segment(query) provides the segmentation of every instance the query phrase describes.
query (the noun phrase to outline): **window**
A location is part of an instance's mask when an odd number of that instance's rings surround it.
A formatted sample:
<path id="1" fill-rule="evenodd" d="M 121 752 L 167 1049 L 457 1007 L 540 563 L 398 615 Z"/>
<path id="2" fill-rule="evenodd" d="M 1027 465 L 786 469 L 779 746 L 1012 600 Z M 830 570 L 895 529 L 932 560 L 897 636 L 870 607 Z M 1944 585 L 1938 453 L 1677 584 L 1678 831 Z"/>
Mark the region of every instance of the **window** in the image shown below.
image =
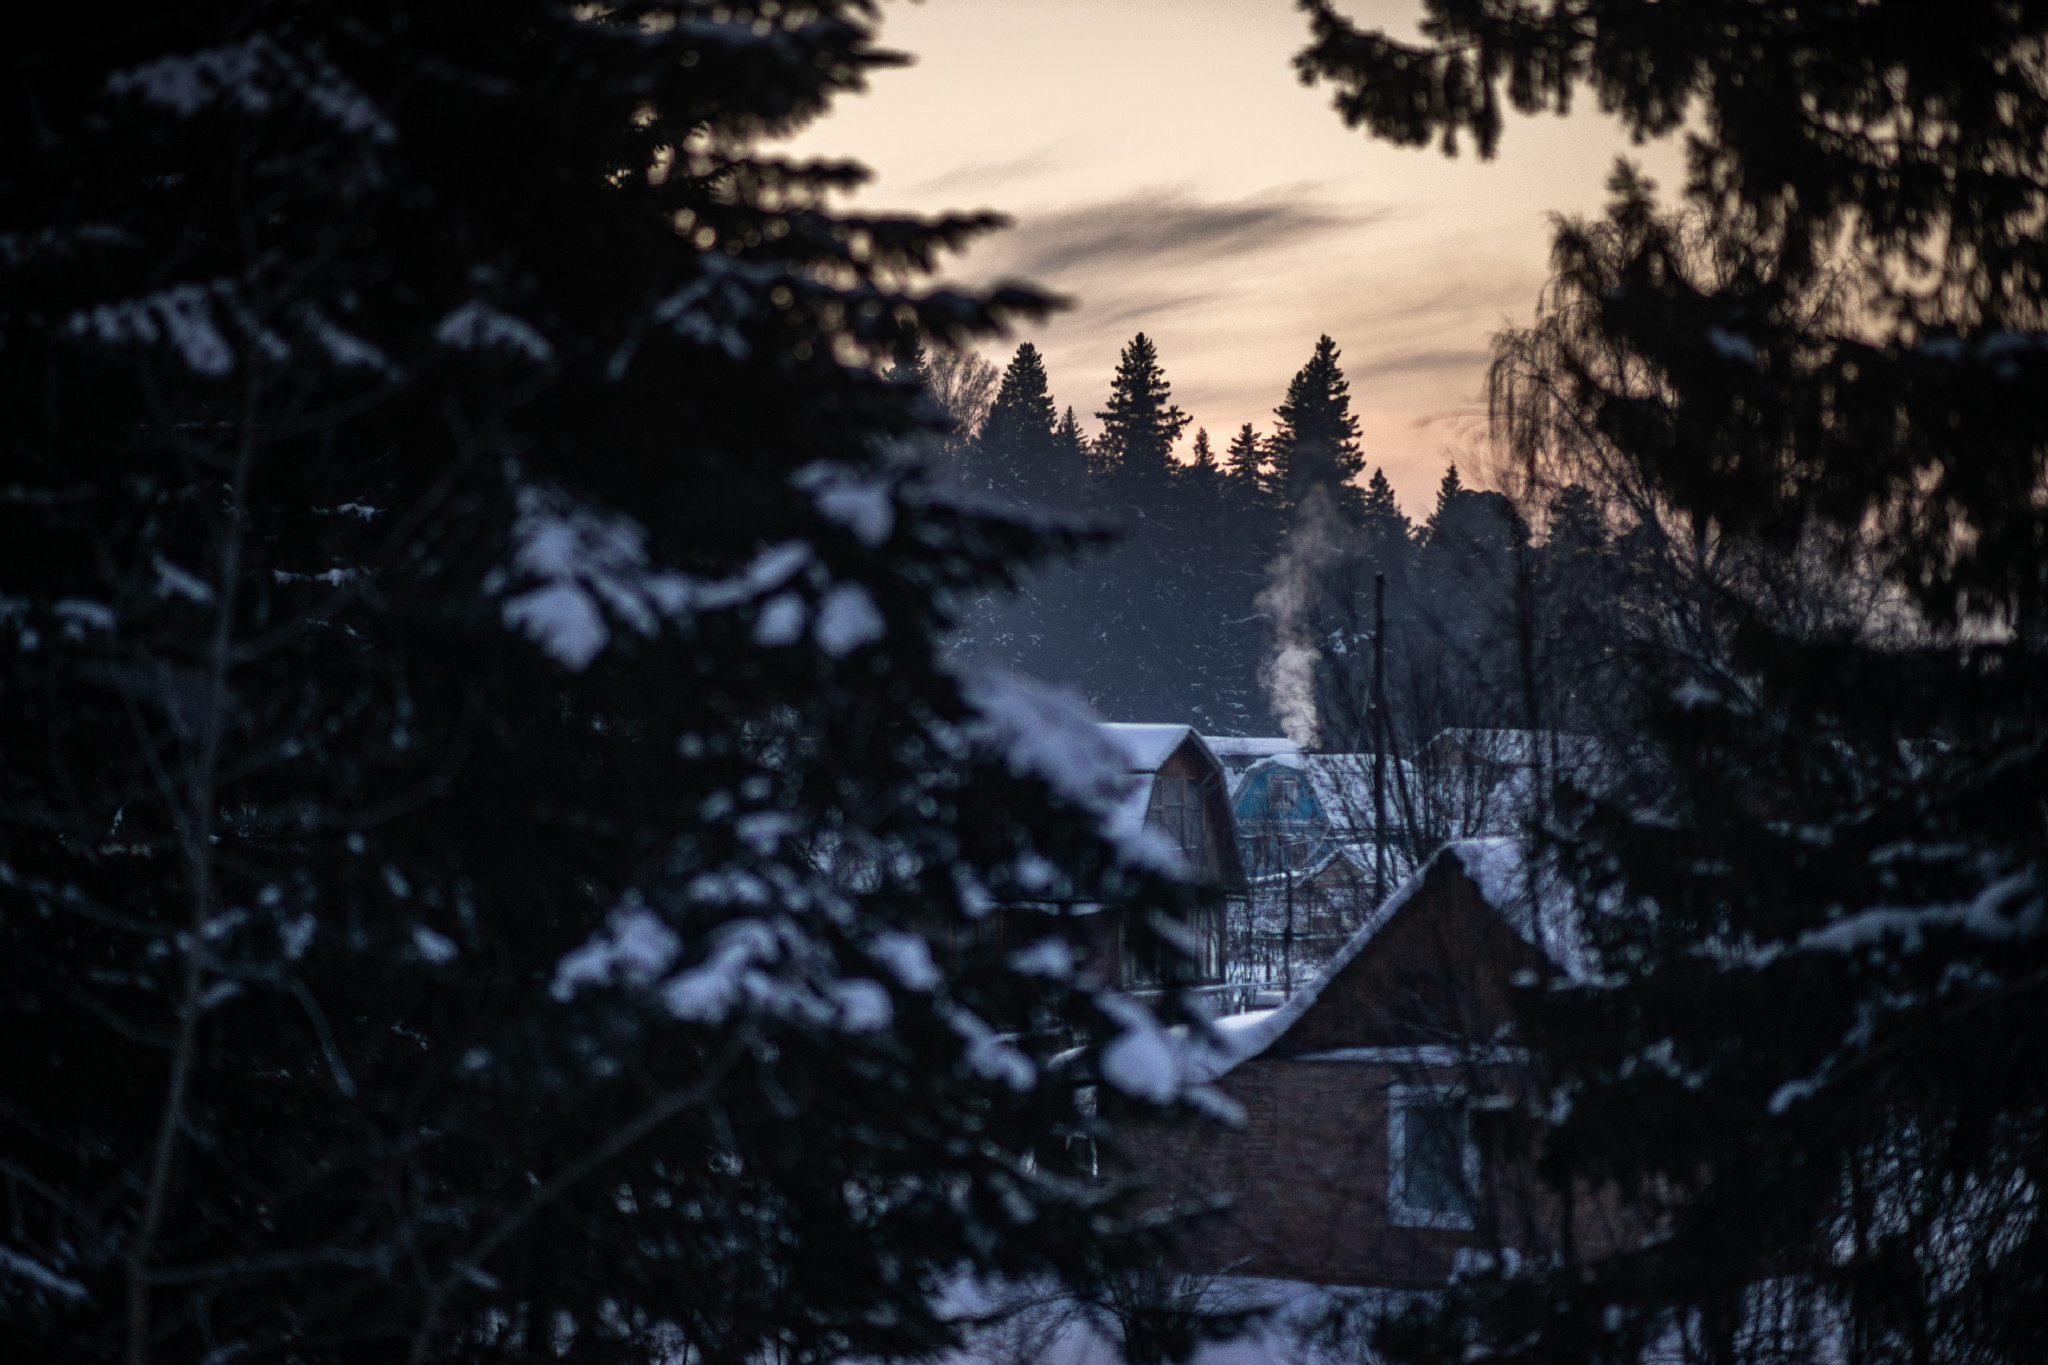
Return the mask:
<path id="1" fill-rule="evenodd" d="M 1275 812 L 1290 812 L 1298 805 L 1299 795 L 1296 778 L 1293 774 L 1276 772 L 1268 778 L 1268 806 Z"/>
<path id="2" fill-rule="evenodd" d="M 1202 811 L 1198 786 L 1186 777 L 1162 776 L 1158 781 L 1160 816 L 1164 831 L 1173 838 L 1190 862 L 1199 865 L 1204 851 Z"/>
<path id="3" fill-rule="evenodd" d="M 1478 1150 L 1472 1141 L 1469 1107 L 1455 1092 L 1432 1088 L 1395 1086 L 1390 1092 L 1389 1123 L 1390 1220 L 1397 1226 L 1466 1229 L 1473 1225 L 1473 1203 L 1479 1176 Z"/>

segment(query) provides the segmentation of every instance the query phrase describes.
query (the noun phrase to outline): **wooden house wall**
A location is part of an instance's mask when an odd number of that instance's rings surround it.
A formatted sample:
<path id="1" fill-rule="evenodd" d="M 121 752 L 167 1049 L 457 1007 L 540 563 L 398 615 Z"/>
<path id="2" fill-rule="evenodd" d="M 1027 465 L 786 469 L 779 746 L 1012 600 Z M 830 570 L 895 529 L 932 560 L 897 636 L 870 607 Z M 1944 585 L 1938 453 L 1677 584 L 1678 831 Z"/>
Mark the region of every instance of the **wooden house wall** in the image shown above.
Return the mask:
<path id="1" fill-rule="evenodd" d="M 1211 762 L 1199 745 L 1191 739 L 1178 747 L 1161 765 L 1154 777 L 1147 813 L 1147 823 L 1180 843 L 1197 879 L 1219 887 L 1234 887 L 1242 883 L 1243 873 L 1236 846 L 1235 829 L 1222 770 Z M 1166 815 L 1170 782 L 1184 782 L 1200 813 L 1198 846 L 1191 848 L 1179 839 L 1179 831 L 1170 829 Z"/>
<path id="2" fill-rule="evenodd" d="M 1390 1208 L 1389 1102 L 1394 1085 L 1454 1086 L 1511 1100 L 1523 1068 L 1501 1064 L 1449 1066 L 1366 1058 L 1342 1060 L 1315 1057 L 1337 1049 L 1402 1048 L 1486 1043 L 1508 1017 L 1508 983 L 1515 972 L 1544 960 L 1494 913 L 1453 859 L 1439 859 L 1414 895 L 1271 1049 L 1236 1066 L 1216 1084 L 1246 1111 L 1241 1128 L 1202 1119 L 1125 1124 L 1111 1155 L 1111 1172 L 1140 1186 L 1148 1202 L 1186 1213 L 1225 1203 L 1229 1210 L 1186 1234 L 1180 1260 L 1186 1270 L 1394 1288 L 1442 1286 L 1461 1248 L 1546 1249 L 1561 1210 L 1535 1176 L 1517 1105 L 1474 1112 L 1475 1136 L 1485 1159 L 1477 1224 L 1470 1230 L 1395 1225 Z M 1597 1230 L 1585 1225 L 1586 1200 L 1578 1223 L 1581 1248 L 1598 1241 Z"/>
<path id="3" fill-rule="evenodd" d="M 1141 990 L 1157 983 L 1157 974 L 1134 946 L 1137 940 L 1123 905 L 1106 905 L 1065 917 L 1050 908 L 1029 904 L 999 906 L 984 924 L 961 930 L 938 924 L 926 930 L 935 947 L 953 963 L 999 958 L 1050 934 L 1063 933 L 1075 947 L 1081 969 L 1122 988 Z M 1185 781 L 1200 813 L 1198 835 L 1189 860 L 1195 881 L 1210 894 L 1192 913 L 1188 926 L 1207 945 L 1199 981 L 1218 984 L 1225 979 L 1225 927 L 1221 901 L 1226 894 L 1242 892 L 1243 878 L 1221 770 L 1197 741 L 1190 739 L 1177 747 L 1154 776 L 1146 823 L 1179 844 L 1179 831 L 1166 828 L 1163 778 Z"/>
<path id="4" fill-rule="evenodd" d="M 1387 1141 L 1391 1087 L 1452 1077 L 1440 1071 L 1363 1062 L 1309 1061 L 1262 1057 L 1243 1064 L 1222 1079 L 1218 1088 L 1245 1107 L 1246 1123 L 1236 1129 L 1201 1120 L 1131 1129 L 1120 1147 L 1125 1169 L 1152 1205 L 1199 1218 L 1182 1235 L 1179 1262 L 1188 1272 L 1293 1279 L 1326 1284 L 1408 1288 L 1440 1287 L 1452 1269 L 1458 1248 L 1489 1245 L 1486 1231 L 1394 1226 L 1389 1208 L 1390 1158 Z M 1220 1203 L 1228 1209 L 1209 1220 L 1198 1215 Z"/>

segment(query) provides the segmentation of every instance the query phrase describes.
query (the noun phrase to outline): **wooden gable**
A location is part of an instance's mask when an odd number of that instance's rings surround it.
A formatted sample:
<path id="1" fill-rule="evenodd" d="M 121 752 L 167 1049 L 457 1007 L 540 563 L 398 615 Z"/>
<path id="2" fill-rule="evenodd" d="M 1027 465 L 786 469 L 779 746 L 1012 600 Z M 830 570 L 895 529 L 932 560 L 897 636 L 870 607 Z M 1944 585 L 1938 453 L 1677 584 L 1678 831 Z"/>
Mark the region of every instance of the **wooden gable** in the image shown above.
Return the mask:
<path id="1" fill-rule="evenodd" d="M 1195 881 L 1233 893 L 1243 893 L 1245 880 L 1223 768 L 1192 730 L 1153 773 L 1144 823 L 1172 840 L 1181 851 Z"/>
<path id="2" fill-rule="evenodd" d="M 1509 1021 L 1508 984 L 1517 971 L 1545 969 L 1543 953 L 1524 940 L 1490 904 L 1456 857 L 1438 856 L 1426 868 L 1421 886 L 1371 936 L 1359 953 L 1330 977 L 1314 1000 L 1270 1050 L 1276 1057 L 1343 1048 L 1434 1046 L 1455 1043 L 1483 1043 Z"/>
<path id="3" fill-rule="evenodd" d="M 1397 892 L 1312 985 L 1279 1011 L 1247 1021 L 1213 1085 L 1243 1110 L 1242 1124 L 1140 1119 L 1123 1124 L 1105 1159 L 1110 1170 L 1163 1212 L 1222 1211 L 1176 1253 L 1179 1270 L 1408 1290 L 1441 1287 L 1467 1254 L 1507 1245 L 1529 1255 L 1555 1254 L 1565 1225 L 1581 1250 L 1600 1251 L 1628 1233 L 1589 1198 L 1562 1204 L 1536 1174 L 1532 1132 L 1520 1122 L 1528 1071 L 1518 1052 L 1497 1046 L 1510 1016 L 1509 985 L 1522 970 L 1556 970 L 1510 920 L 1515 878 L 1482 841 L 1448 846 Z M 1472 1185 L 1464 1210 L 1453 1216 L 1411 1205 L 1403 1137 L 1412 1114 L 1436 1108 L 1454 1111 L 1463 1127 Z"/>

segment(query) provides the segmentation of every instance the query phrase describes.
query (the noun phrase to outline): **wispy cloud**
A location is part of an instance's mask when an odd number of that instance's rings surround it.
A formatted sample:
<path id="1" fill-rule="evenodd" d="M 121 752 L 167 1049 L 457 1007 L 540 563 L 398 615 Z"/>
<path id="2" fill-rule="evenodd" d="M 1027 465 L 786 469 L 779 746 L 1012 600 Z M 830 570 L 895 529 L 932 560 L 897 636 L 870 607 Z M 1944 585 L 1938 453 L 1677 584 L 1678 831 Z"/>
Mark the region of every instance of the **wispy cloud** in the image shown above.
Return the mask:
<path id="1" fill-rule="evenodd" d="M 989 193 L 1044 174 L 1057 168 L 1060 163 L 1049 149 L 998 162 L 974 162 L 955 167 L 906 187 L 906 195 L 921 199 L 939 196 Z"/>
<path id="2" fill-rule="evenodd" d="M 1381 464 L 1404 490 L 1433 488 L 1447 457 L 1465 462 L 1463 422 L 1417 424 L 1414 414 L 1464 409 L 1484 384 L 1490 335 L 1541 281 L 1522 264 L 1478 250 L 1448 250 L 1410 204 L 1364 200 L 1360 186 L 1306 182 L 1231 199 L 1173 186 L 1011 212 L 1015 226 L 976 245 L 962 273 L 976 282 L 1020 278 L 1067 296 L 1073 305 L 1030 333 L 1046 360 L 1058 402 L 1073 404 L 1084 419 L 1098 406 L 1119 349 L 1136 329 L 1157 339 L 1175 398 L 1216 439 L 1247 420 L 1266 430 L 1288 380 L 1325 330 L 1339 341 L 1373 465 Z M 991 359 L 1006 359 L 1005 343 L 990 347 Z"/>
<path id="3" fill-rule="evenodd" d="M 977 256 L 976 266 L 1043 282 L 1055 288 L 1078 291 L 1092 277 L 1182 269 L 1228 256 L 1240 272 L 1252 258 L 1308 245 L 1333 234 L 1368 226 L 1392 215 L 1387 207 L 1334 206 L 1303 189 L 1282 189 L 1239 201 L 1203 201 L 1181 189 L 1147 191 L 1037 213 L 1018 211 L 1014 228 Z"/>

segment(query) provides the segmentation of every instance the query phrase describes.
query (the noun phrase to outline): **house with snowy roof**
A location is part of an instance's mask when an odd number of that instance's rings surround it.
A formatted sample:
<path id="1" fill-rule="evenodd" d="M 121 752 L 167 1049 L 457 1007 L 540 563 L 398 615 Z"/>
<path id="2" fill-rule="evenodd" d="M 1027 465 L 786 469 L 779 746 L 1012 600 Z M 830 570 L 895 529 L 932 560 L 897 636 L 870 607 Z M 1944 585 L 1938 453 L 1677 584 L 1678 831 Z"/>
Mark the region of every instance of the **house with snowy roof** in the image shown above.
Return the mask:
<path id="1" fill-rule="evenodd" d="M 1337 847 L 1369 845 L 1399 823 L 1398 791 L 1406 770 L 1401 761 L 1388 757 L 1382 768 L 1381 818 L 1375 819 L 1374 756 L 1369 753 L 1308 752 L 1293 750 L 1261 756 L 1245 766 L 1232 787 L 1232 809 L 1249 875 L 1255 878 L 1324 861 Z"/>
<path id="2" fill-rule="evenodd" d="M 1179 853 L 1190 880 L 1221 890 L 1242 892 L 1245 872 L 1238 850 L 1225 770 L 1207 741 L 1190 726 L 1178 724 L 1103 723 L 1100 731 L 1124 754 L 1131 785 L 1125 799 L 1132 813 L 1141 813 L 1144 827 L 1161 833 Z"/>
<path id="3" fill-rule="evenodd" d="M 1190 725 L 1173 724 L 1104 723 L 1100 730 L 1125 755 L 1130 784 L 1125 800 L 1129 818 L 1165 840 L 1178 854 L 1186 879 L 1210 894 L 1187 928 L 1191 943 L 1198 946 L 1198 985 L 1219 986 L 1226 980 L 1225 900 L 1245 896 L 1247 880 L 1229 800 L 1227 775 L 1217 755 Z M 1139 985 L 1131 970 L 1124 971 L 1124 985 Z"/>
<path id="4" fill-rule="evenodd" d="M 1263 988 L 1291 988 L 1333 952 L 1412 865 L 1398 811 L 1402 764 L 1390 757 L 1383 764 L 1380 805 L 1387 817 L 1376 823 L 1373 755 L 1290 750 L 1259 756 L 1245 767 L 1234 788 L 1232 807 L 1250 885 L 1246 916 L 1235 932 L 1231 949 L 1238 979 Z"/>
<path id="5" fill-rule="evenodd" d="M 1106 829 L 1129 849 L 1174 871 L 1199 891 L 1196 906 L 1177 934 L 1195 954 L 1196 989 L 1221 989 L 1226 981 L 1226 901 L 1243 899 L 1247 884 L 1227 794 L 1226 771 L 1194 728 L 1179 724 L 1097 723 L 1093 728 L 1122 770 L 1104 801 Z M 992 948 L 1008 954 L 1060 931 L 1059 920 L 1080 920 L 1079 945 L 1088 970 L 1121 987 L 1141 994 L 1158 983 L 1150 965 L 1134 952 L 1123 906 L 1034 903 L 1005 904 L 991 920 Z"/>
<path id="6" fill-rule="evenodd" d="M 1187 1271 L 1394 1289 L 1440 1287 L 1453 1272 L 1503 1248 L 1525 1253 L 1545 1252 L 1564 1212 L 1534 1176 L 1534 1123 L 1526 1055 L 1513 1042 L 1510 1005 L 1513 986 L 1582 970 L 1586 955 L 1567 897 L 1531 876 L 1515 840 L 1481 839 L 1448 844 L 1371 914 L 1309 983 L 1276 1009 L 1221 1020 L 1215 1043 L 1190 1042 L 1190 1068 L 1244 1114 L 1237 1126 L 1199 1119 L 1126 1123 L 1104 1165 L 1168 1211 L 1198 1216 L 1180 1251 Z M 1581 1246 L 1598 1245 L 1603 1233 L 1580 1208 L 1572 1225 Z"/>
<path id="7" fill-rule="evenodd" d="M 1225 770 L 1233 798 L 1236 793 L 1238 782 L 1247 769 L 1263 760 L 1285 754 L 1298 754 L 1301 748 L 1293 741 L 1284 737 L 1250 737 L 1205 735 L 1204 739 Z"/>

